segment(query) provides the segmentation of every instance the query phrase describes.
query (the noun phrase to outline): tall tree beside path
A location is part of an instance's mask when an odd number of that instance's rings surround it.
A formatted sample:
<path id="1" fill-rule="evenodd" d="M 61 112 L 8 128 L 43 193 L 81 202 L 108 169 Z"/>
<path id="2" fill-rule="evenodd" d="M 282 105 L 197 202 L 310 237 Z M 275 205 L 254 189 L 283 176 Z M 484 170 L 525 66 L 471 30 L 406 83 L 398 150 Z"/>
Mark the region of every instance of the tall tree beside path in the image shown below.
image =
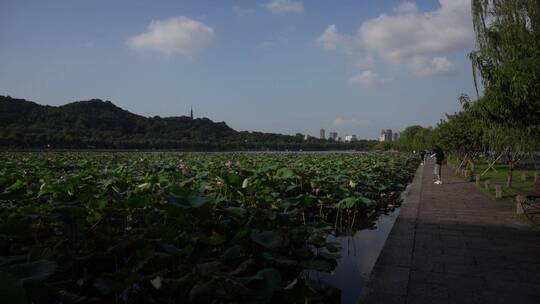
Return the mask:
<path id="1" fill-rule="evenodd" d="M 452 114 L 446 114 L 446 119 L 440 121 L 434 131 L 434 141 L 456 156 L 461 164 L 466 164 L 467 161 L 472 161 L 478 152 L 485 151 L 483 136 L 483 124 L 474 116 L 473 107 L 477 107 L 476 103 L 472 103 L 467 95 L 462 95 L 459 99 L 463 107 L 462 111 Z"/>
<path id="2" fill-rule="evenodd" d="M 504 152 L 509 165 L 507 186 L 512 187 L 512 172 L 515 163 L 525 153 L 532 151 L 537 148 L 540 137 L 540 0 L 472 0 L 472 14 L 478 49 L 470 54 L 474 73 L 475 84 L 478 88 L 477 76 L 480 76 L 481 82 L 484 88 L 484 95 L 474 107 L 479 118 L 485 126 L 484 137 L 491 150 Z"/>

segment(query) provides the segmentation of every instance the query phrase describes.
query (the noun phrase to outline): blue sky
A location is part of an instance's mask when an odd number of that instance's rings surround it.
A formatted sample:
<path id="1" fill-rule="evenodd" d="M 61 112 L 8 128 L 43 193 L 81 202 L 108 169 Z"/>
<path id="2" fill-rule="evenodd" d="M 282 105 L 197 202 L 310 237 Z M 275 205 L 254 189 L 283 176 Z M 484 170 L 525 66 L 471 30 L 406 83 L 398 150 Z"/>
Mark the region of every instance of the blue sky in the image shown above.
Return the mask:
<path id="1" fill-rule="evenodd" d="M 377 138 L 381 129 L 391 128 L 398 131 L 411 124 L 434 125 L 446 114 L 460 109 L 456 98 L 462 93 L 475 94 L 467 53 L 474 48 L 474 35 L 470 18 L 470 0 L 431 0 L 413 1 L 383 0 L 331 0 L 189 1 L 118 0 L 114 1 L 46 1 L 0 0 L 0 93 L 52 105 L 93 98 L 107 99 L 132 112 L 147 116 L 175 116 L 188 114 L 192 105 L 196 116 L 205 116 L 217 121 L 225 121 L 236 130 L 252 130 L 293 134 L 297 132 L 316 135 L 321 127 L 344 134 L 356 134 L 361 138 Z"/>

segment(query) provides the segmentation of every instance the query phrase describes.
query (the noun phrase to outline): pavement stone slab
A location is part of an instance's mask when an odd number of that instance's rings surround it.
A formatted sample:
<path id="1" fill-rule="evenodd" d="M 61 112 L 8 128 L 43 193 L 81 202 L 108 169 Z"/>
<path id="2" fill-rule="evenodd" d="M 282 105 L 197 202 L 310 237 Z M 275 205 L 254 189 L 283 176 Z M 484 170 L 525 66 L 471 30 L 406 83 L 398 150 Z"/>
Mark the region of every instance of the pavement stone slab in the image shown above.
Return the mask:
<path id="1" fill-rule="evenodd" d="M 443 166 L 443 185 L 434 185 L 432 175 L 433 165 L 426 165 L 418 169 L 410 191 L 402 206 L 400 213 L 382 250 L 359 303 L 401 303 L 405 304 L 420 303 L 540 303 L 540 230 L 536 230 L 515 215 L 515 202 L 509 199 L 493 201 L 475 187 L 473 183 L 465 182 L 452 174 L 451 170 Z"/>

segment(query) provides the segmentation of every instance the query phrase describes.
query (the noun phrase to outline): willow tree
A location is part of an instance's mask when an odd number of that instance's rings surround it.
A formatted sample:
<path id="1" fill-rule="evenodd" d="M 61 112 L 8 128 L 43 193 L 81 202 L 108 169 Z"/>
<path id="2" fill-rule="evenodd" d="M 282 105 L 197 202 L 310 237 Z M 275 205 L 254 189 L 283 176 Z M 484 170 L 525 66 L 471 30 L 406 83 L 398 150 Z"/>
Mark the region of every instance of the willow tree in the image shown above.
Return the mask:
<path id="1" fill-rule="evenodd" d="M 478 75 L 484 88 L 484 96 L 477 106 L 479 116 L 486 128 L 484 133 L 491 149 L 505 153 L 509 166 L 507 187 L 512 187 L 512 171 L 515 163 L 523 153 L 531 151 L 540 139 L 540 0 L 472 0 L 472 11 L 474 28 L 476 35 L 478 49 L 470 54 L 473 67 L 474 80 L 478 91 Z"/>

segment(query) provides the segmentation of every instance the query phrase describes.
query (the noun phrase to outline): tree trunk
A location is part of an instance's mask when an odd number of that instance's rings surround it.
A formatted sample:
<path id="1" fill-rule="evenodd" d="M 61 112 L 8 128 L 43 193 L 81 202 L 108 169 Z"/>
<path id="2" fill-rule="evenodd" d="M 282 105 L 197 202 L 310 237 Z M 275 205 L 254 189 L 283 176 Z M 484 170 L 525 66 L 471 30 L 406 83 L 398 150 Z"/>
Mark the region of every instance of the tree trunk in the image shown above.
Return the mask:
<path id="1" fill-rule="evenodd" d="M 506 187 L 509 188 L 513 187 L 512 186 L 513 175 L 514 163 L 514 158 L 511 152 L 508 152 L 507 156 L 509 168 L 508 169 L 508 175 Z"/>

